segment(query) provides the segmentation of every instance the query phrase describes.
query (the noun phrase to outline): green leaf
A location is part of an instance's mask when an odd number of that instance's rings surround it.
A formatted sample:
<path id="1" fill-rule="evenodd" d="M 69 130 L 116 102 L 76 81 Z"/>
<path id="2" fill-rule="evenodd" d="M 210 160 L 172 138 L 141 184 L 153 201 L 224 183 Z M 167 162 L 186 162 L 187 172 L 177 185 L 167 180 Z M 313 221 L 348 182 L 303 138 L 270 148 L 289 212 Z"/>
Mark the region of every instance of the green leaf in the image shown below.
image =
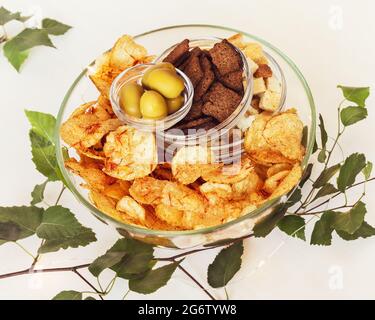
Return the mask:
<path id="1" fill-rule="evenodd" d="M 319 198 L 332 194 L 338 192 L 338 190 L 332 185 L 333 184 L 327 183 L 321 187 L 312 201 L 312 202 L 318 199 Z"/>
<path id="2" fill-rule="evenodd" d="M 287 234 L 301 239 L 305 241 L 306 240 L 305 235 L 305 221 L 301 216 L 293 215 L 286 215 L 288 216 L 284 216 L 277 224 L 278 228 Z"/>
<path id="3" fill-rule="evenodd" d="M 20 227 L 15 223 L 11 221 L 7 221 L 9 222 L 0 222 L 0 240 L 7 241 L 16 241 L 20 239 L 20 236 L 22 231 Z"/>
<path id="4" fill-rule="evenodd" d="M 48 140 L 41 136 L 32 129 L 31 128 L 29 136 L 31 143 L 32 160 L 35 165 L 37 170 L 51 181 L 56 181 L 61 180 L 61 175 L 58 166 L 55 154 L 55 145 Z"/>
<path id="5" fill-rule="evenodd" d="M 89 296 L 84 299 L 85 300 L 96 300 L 94 297 L 90 296 Z"/>
<path id="6" fill-rule="evenodd" d="M 71 27 L 72 26 L 67 25 L 55 20 L 47 18 L 44 18 L 42 22 L 42 28 L 47 31 L 48 34 L 55 35 L 61 35 L 66 33 Z"/>
<path id="7" fill-rule="evenodd" d="M 37 229 L 37 236 L 45 240 L 44 244 L 39 248 L 39 253 L 43 253 L 57 251 L 62 248 L 65 249 L 69 247 L 75 248 L 79 246 L 85 246 L 94 241 L 96 241 L 96 237 L 92 230 L 81 225 L 70 210 L 61 206 L 52 206 L 47 209 L 43 215 L 42 223 L 40 225 Z"/>
<path id="8" fill-rule="evenodd" d="M 343 109 L 340 114 L 342 124 L 345 126 L 349 126 L 358 122 L 366 118 L 368 114 L 368 113 L 366 108 L 362 108 L 350 106 Z"/>
<path id="9" fill-rule="evenodd" d="M 370 91 L 370 87 L 350 87 L 339 85 L 338 86 L 342 91 L 345 98 L 349 101 L 355 102 L 358 106 L 362 107 L 366 106 L 365 105 L 366 100 L 369 95 Z"/>
<path id="10" fill-rule="evenodd" d="M 363 169 L 362 172 L 366 180 L 368 180 L 370 177 L 372 172 L 373 166 L 372 162 L 368 161 L 366 165 Z"/>
<path id="11" fill-rule="evenodd" d="M 6 42 L 3 48 L 4 54 L 16 70 L 19 71 L 20 68 L 27 56 L 27 52 L 26 51 L 36 46 L 42 46 L 54 47 L 46 31 L 42 29 L 34 29 L 26 28 L 10 40 Z"/>
<path id="12" fill-rule="evenodd" d="M 71 290 L 69 291 L 63 291 L 56 295 L 52 300 L 82 300 L 82 294 L 83 293 Z"/>
<path id="13" fill-rule="evenodd" d="M 266 237 L 275 227 L 279 221 L 285 214 L 287 210 L 287 206 L 284 205 L 286 204 L 278 204 L 275 208 L 272 214 L 271 214 L 258 223 L 254 226 L 253 233 L 255 237 Z"/>
<path id="14" fill-rule="evenodd" d="M 316 139 L 315 139 L 312 151 L 312 154 L 316 154 L 315 153 L 318 149 L 318 145 L 316 141 Z"/>
<path id="15" fill-rule="evenodd" d="M 20 16 L 20 14 L 19 12 L 13 13 L 3 7 L 0 7 L 0 25 L 4 25 L 10 21 L 15 20 Z"/>
<path id="16" fill-rule="evenodd" d="M 118 275 L 122 273 L 131 274 L 143 273 L 149 269 L 148 265 L 153 258 L 153 246 L 133 239 L 122 238 L 118 240 L 105 254 L 99 257 L 90 265 L 89 270 L 95 277 L 99 276 L 102 271 L 107 268 L 112 268 Z"/>
<path id="17" fill-rule="evenodd" d="M 332 235 L 333 229 L 332 225 L 335 219 L 335 212 L 331 211 L 327 211 L 321 216 L 320 220 L 315 223 L 313 231 L 311 237 L 310 244 L 315 245 L 331 245 Z"/>
<path id="18" fill-rule="evenodd" d="M 364 217 L 366 213 L 366 208 L 364 202 L 358 202 L 352 209 L 345 213 L 337 213 L 333 224 L 333 228 L 337 231 L 343 231 L 347 233 L 352 234 L 360 228 L 364 220 Z"/>
<path id="19" fill-rule="evenodd" d="M 299 185 L 300 188 L 302 188 L 304 184 L 308 181 L 311 175 L 313 167 L 313 164 L 311 163 L 309 163 L 306 167 L 302 175 Z"/>
<path id="20" fill-rule="evenodd" d="M 366 222 L 364 221 L 359 229 L 358 229 L 352 234 L 348 233 L 344 231 L 336 230 L 337 234 L 343 239 L 348 241 L 353 240 L 355 240 L 359 238 L 367 238 L 375 235 L 375 228 L 370 225 Z"/>
<path id="21" fill-rule="evenodd" d="M 243 254 L 243 241 L 239 241 L 226 248 L 222 249 L 218 255 L 215 258 L 212 264 L 209 265 L 207 279 L 210 286 L 214 288 L 224 287 L 233 277 L 237 273 L 241 266 L 242 260 L 241 258 Z"/>
<path id="22" fill-rule="evenodd" d="M 0 223 L 10 223 L 16 224 L 20 228 L 19 232 L 17 236 L 17 240 L 25 238 L 35 234 L 38 227 L 42 221 L 43 209 L 32 206 L 29 207 L 23 206 L 19 207 L 0 207 Z M 9 224 L 8 227 L 14 228 Z"/>
<path id="23" fill-rule="evenodd" d="M 325 127 L 323 118 L 321 114 L 319 114 L 319 126 L 321 135 L 321 139 L 322 149 L 325 149 L 328 138 L 328 136 Z"/>
<path id="24" fill-rule="evenodd" d="M 53 116 L 49 114 L 25 110 L 25 113 L 32 127 L 29 133 L 31 144 L 33 160 L 37 170 L 45 176 L 51 181 L 56 181 L 60 180 L 63 181 L 62 175 L 58 166 L 55 154 L 54 131 L 55 130 L 56 120 Z"/>
<path id="25" fill-rule="evenodd" d="M 292 194 L 289 197 L 286 203 L 285 204 L 288 208 L 292 206 L 301 200 L 302 196 L 302 193 L 300 188 L 296 188 Z"/>
<path id="26" fill-rule="evenodd" d="M 140 278 L 132 279 L 129 280 L 129 289 L 132 291 L 144 294 L 148 294 L 152 293 L 156 291 L 161 287 L 165 286 L 180 263 L 179 261 L 164 266 L 156 269 L 151 270 L 146 273 L 144 277 Z"/>
<path id="27" fill-rule="evenodd" d="M 302 135 L 302 139 L 301 142 L 302 146 L 306 148 L 308 139 L 308 126 L 304 126 L 303 129 Z"/>
<path id="28" fill-rule="evenodd" d="M 45 188 L 48 182 L 48 180 L 47 179 L 44 183 L 37 185 L 36 185 L 31 193 L 32 198 L 31 205 L 35 205 L 43 201 Z"/>
<path id="29" fill-rule="evenodd" d="M 121 239 L 122 243 L 126 243 L 126 248 L 122 250 L 127 254 L 121 259 L 120 262 L 112 266 L 111 269 L 116 272 L 117 276 L 121 278 L 128 279 L 138 278 L 146 272 L 153 268 L 156 262 L 153 258 L 153 254 L 154 250 L 153 246 L 133 239 Z"/>
<path id="30" fill-rule="evenodd" d="M 318 161 L 321 163 L 325 163 L 327 157 L 326 152 L 325 146 L 318 154 Z"/>
<path id="31" fill-rule="evenodd" d="M 39 135 L 45 138 L 50 142 L 54 142 L 54 137 L 56 125 L 56 120 L 54 116 L 50 114 L 46 113 L 38 112 L 37 111 L 25 110 L 25 115 L 26 115 L 33 130 Z"/>
<path id="32" fill-rule="evenodd" d="M 345 191 L 346 187 L 352 185 L 355 181 L 356 176 L 359 174 L 366 165 L 366 159 L 364 155 L 359 153 L 355 153 L 346 158 L 346 159 L 344 163 L 340 169 L 340 172 L 337 181 L 337 185 L 339 190 L 343 192 Z"/>
<path id="33" fill-rule="evenodd" d="M 319 188 L 323 186 L 330 181 L 333 176 L 337 173 L 340 168 L 340 164 L 336 164 L 336 165 L 330 167 L 324 170 L 323 170 L 319 176 L 313 184 L 314 189 L 315 188 Z"/>

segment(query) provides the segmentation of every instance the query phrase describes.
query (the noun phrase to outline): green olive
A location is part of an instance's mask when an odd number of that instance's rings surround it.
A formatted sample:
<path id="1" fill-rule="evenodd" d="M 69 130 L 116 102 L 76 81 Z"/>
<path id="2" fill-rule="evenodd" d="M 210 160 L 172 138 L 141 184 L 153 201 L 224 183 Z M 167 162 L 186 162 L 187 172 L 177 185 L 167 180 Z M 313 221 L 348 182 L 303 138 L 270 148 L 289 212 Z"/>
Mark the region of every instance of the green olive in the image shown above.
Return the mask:
<path id="1" fill-rule="evenodd" d="M 184 97 L 180 95 L 179 96 L 173 99 L 168 99 L 166 100 L 168 109 L 168 114 L 174 113 L 175 112 L 180 109 L 180 108 L 184 103 Z"/>
<path id="2" fill-rule="evenodd" d="M 149 119 L 161 119 L 167 116 L 168 113 L 167 104 L 163 96 L 159 93 L 155 91 L 151 90 L 149 90 L 144 93 L 141 98 L 140 103 L 140 110 L 143 117 Z"/>
<path id="3" fill-rule="evenodd" d="M 181 77 L 174 72 L 168 69 L 158 68 L 151 72 L 147 79 L 147 81 L 149 88 L 157 91 L 161 94 L 166 98 L 171 99 L 178 97 L 184 89 L 184 83 Z"/>
<path id="4" fill-rule="evenodd" d="M 161 62 L 163 63 L 156 64 L 148 68 L 146 72 L 144 74 L 142 78 L 142 85 L 146 87 L 147 89 L 149 86 L 149 80 L 148 80 L 151 73 L 153 71 L 157 69 L 167 69 L 173 71 L 174 73 L 176 72 L 175 68 L 171 63 L 167 62 Z"/>
<path id="5" fill-rule="evenodd" d="M 142 86 L 134 82 L 132 83 L 126 84 L 120 89 L 119 98 L 121 108 L 128 114 L 132 116 L 140 118 L 142 115 L 140 111 L 140 101 L 141 97 L 144 92 L 144 90 Z"/>

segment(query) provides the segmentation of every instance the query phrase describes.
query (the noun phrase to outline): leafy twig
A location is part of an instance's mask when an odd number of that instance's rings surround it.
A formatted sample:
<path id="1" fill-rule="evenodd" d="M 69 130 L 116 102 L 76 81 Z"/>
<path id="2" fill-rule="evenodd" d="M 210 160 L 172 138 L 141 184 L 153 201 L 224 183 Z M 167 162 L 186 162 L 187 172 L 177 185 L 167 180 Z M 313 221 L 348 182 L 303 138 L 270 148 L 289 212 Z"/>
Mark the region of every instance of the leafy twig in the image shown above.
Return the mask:
<path id="1" fill-rule="evenodd" d="M 102 296 L 102 292 L 101 292 L 93 285 L 80 273 L 79 273 L 77 269 L 73 269 L 72 271 L 77 275 L 88 285 L 96 292 L 101 300 L 105 300 L 104 299 Z"/>
<path id="2" fill-rule="evenodd" d="M 199 287 L 208 295 L 211 300 L 217 300 L 212 296 L 211 292 L 210 294 L 207 289 L 198 281 L 184 268 L 180 265 L 178 265 L 178 268 L 183 272 Z"/>

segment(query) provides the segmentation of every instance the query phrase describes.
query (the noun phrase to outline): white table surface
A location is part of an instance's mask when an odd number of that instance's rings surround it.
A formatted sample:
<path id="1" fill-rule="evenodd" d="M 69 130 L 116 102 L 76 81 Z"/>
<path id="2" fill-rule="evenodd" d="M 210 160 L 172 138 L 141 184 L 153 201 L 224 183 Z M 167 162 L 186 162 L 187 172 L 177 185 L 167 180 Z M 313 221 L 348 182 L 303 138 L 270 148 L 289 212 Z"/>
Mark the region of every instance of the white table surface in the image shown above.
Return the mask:
<path id="1" fill-rule="evenodd" d="M 58 50 L 43 47 L 34 49 L 19 74 L 0 56 L 0 132 L 2 147 L 0 159 L 1 174 L 0 185 L 0 206 L 28 204 L 30 200 L 30 193 L 35 184 L 45 180 L 35 169 L 31 159 L 28 137 L 29 126 L 23 112 L 25 108 L 56 114 L 65 91 L 82 68 L 123 33 L 135 34 L 166 25 L 190 23 L 218 24 L 240 29 L 263 37 L 289 55 L 301 69 L 312 89 L 318 111 L 322 113 L 333 135 L 336 128 L 336 107 L 341 97 L 335 85 L 340 84 L 357 86 L 368 85 L 375 89 L 374 66 L 375 46 L 374 42 L 375 24 L 373 17 L 375 2 L 370 0 L 348 1 L 330 0 L 301 1 L 293 0 L 275 1 L 233 0 L 187 1 L 183 6 L 181 1 L 118 1 L 28 0 L 4 0 L 0 3 L 10 10 L 39 11 L 43 16 L 57 19 L 75 27 L 64 36 L 53 38 Z M 289 237 L 277 230 L 265 239 L 246 240 L 242 269 L 227 287 L 231 299 L 321 299 L 374 298 L 375 274 L 375 238 L 346 242 L 335 237 L 331 247 L 317 247 Z M 72 209 L 83 224 L 93 228 L 99 240 L 87 247 L 44 254 L 37 267 L 66 266 L 89 262 L 110 247 L 117 238 L 116 232 L 99 222 L 66 191 L 60 203 Z M 26 275 L 0 281 L 0 299 L 49 299 L 62 290 L 88 290 L 87 286 L 72 273 Z M 375 91 L 368 101 L 369 116 L 367 121 L 351 128 L 341 141 L 347 155 L 358 150 L 364 152 L 370 160 L 375 161 L 374 136 L 375 106 Z M 177 271 L 168 285 L 152 295 L 129 294 L 127 299 L 206 299 L 205 294 L 186 278 L 181 272 Z M 32 260 L 13 244 L 6 244 L 0 247 L 0 273 L 15 271 L 29 266 Z M 206 252 L 188 258 L 183 264 L 205 284 L 207 266 L 213 259 L 216 252 Z M 368 221 L 375 225 L 375 185 L 368 187 Z M 118 281 L 108 298 L 121 298 L 127 288 L 126 281 Z M 52 185 L 47 190 L 46 201 L 52 203 L 57 193 L 57 185 Z M 40 241 L 34 238 L 20 242 L 34 252 Z M 218 298 L 224 298 L 223 290 L 210 290 Z M 109 280 L 111 276 L 110 272 L 103 274 L 103 282 Z"/>

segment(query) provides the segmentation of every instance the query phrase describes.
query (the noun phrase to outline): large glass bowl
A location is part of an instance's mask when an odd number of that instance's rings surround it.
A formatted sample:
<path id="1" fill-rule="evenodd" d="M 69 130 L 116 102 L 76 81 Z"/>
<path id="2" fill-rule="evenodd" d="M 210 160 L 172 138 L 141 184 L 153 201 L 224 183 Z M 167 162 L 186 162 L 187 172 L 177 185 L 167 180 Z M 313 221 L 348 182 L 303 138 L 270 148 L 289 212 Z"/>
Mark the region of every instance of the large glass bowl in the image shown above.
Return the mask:
<path id="1" fill-rule="evenodd" d="M 274 210 L 279 203 L 286 201 L 287 197 L 285 196 L 268 201 L 258 208 L 239 218 L 221 225 L 197 230 L 181 231 L 165 231 L 151 230 L 124 223 L 113 218 L 98 210 L 90 201 L 88 197 L 88 191 L 80 185 L 82 180 L 64 168 L 62 148 L 65 144 L 61 139 L 59 131 L 61 125 L 78 106 L 85 102 L 96 100 L 99 94 L 88 76 L 88 68 L 85 68 L 74 81 L 65 96 L 58 114 L 56 132 L 57 158 L 59 166 L 69 188 L 80 202 L 93 214 L 102 221 L 113 226 L 124 236 L 135 238 L 142 241 L 164 247 L 184 249 L 197 246 L 207 245 L 219 241 L 241 237 L 251 233 L 255 224 L 259 223 L 268 216 L 273 214 Z M 177 25 L 154 30 L 143 33 L 134 37 L 137 42 L 146 47 L 149 53 L 159 55 L 166 49 L 186 38 L 197 39 L 211 37 L 227 38 L 236 33 L 243 33 L 245 41 L 254 41 L 260 43 L 268 54 L 273 57 L 280 66 L 284 74 L 288 91 L 285 103 L 285 107 L 292 107 L 296 108 L 301 119 L 308 129 L 308 137 L 306 147 L 306 154 L 302 164 L 304 168 L 310 157 L 315 139 L 316 113 L 313 98 L 309 86 L 301 73 L 294 63 L 283 53 L 265 40 L 243 31 L 220 26 L 206 25 Z M 70 156 L 76 156 L 75 150 L 70 148 Z M 99 56 L 102 52 L 95 52 L 92 57 Z"/>

